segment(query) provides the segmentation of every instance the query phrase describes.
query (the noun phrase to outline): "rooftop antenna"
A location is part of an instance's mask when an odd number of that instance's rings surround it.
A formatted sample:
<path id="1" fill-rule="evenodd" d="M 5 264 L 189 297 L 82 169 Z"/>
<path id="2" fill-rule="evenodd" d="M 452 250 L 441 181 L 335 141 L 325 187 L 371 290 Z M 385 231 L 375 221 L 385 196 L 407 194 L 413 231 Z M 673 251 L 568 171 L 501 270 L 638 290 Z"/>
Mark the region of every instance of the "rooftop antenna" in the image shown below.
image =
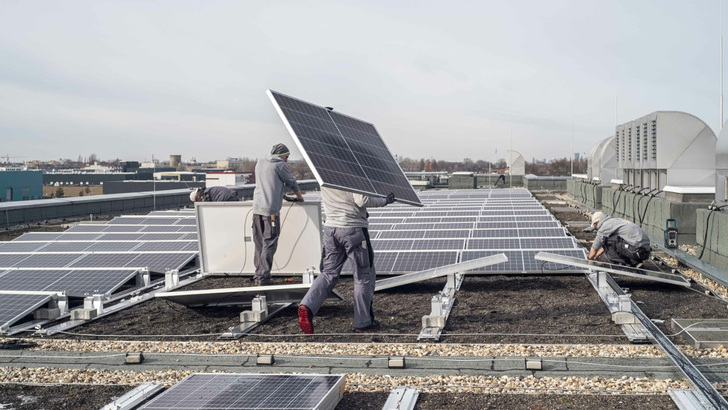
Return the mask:
<path id="1" fill-rule="evenodd" d="M 570 166 L 571 174 L 573 177 L 574 171 L 574 124 L 573 103 L 573 97 L 572 95 L 571 108 L 571 151 Z"/>
<path id="2" fill-rule="evenodd" d="M 513 153 L 513 130 L 511 125 L 510 140 L 510 154 L 509 152 L 510 158 L 510 164 L 508 165 L 509 175 L 509 187 L 512 187 L 512 179 Z"/>

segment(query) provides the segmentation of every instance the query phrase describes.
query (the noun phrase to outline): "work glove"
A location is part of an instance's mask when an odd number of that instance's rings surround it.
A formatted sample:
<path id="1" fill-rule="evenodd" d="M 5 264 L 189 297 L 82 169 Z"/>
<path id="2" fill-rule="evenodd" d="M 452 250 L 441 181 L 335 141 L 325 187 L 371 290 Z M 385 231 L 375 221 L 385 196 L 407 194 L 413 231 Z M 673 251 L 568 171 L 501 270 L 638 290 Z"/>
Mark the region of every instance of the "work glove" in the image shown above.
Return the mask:
<path id="1" fill-rule="evenodd" d="M 393 193 L 391 193 L 387 195 L 386 200 L 386 204 L 390 204 L 394 202 L 395 202 L 395 197 Z"/>
<path id="2" fill-rule="evenodd" d="M 285 201 L 290 202 L 299 202 L 299 201 L 297 197 L 292 197 L 285 195 L 284 194 L 283 198 Z"/>

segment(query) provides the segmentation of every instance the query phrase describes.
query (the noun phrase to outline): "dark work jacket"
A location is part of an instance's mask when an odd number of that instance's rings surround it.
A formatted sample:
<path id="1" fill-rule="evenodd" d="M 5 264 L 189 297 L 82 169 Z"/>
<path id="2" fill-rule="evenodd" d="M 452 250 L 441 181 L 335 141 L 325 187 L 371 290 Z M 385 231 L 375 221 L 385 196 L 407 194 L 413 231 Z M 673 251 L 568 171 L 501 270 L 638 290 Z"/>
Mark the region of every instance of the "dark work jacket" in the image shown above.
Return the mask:
<path id="1" fill-rule="evenodd" d="M 236 192 L 229 188 L 221 186 L 217 186 L 205 189 L 202 196 L 202 200 L 206 202 L 216 202 L 235 201 L 239 201 L 239 199 Z"/>

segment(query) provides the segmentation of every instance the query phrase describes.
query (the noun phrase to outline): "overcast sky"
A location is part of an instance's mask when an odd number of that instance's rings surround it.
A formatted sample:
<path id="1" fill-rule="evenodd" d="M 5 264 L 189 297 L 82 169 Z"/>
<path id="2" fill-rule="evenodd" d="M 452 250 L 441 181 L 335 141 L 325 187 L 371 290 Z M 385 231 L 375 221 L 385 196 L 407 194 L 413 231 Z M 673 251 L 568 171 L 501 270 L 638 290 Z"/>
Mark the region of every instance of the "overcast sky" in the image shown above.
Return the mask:
<path id="1" fill-rule="evenodd" d="M 194 1 L 64 1 L 0 0 L 0 155 L 18 156 L 18 160 L 72 158 L 93 153 L 104 159 L 144 160 L 177 154 L 203 161 L 235 156 L 257 157 L 267 153 L 275 142 L 294 144 L 264 91 L 273 89 L 374 123 L 393 154 L 418 158 L 495 160 L 512 147 L 527 159 L 570 156 L 573 130 L 575 152 L 589 152 L 598 141 L 613 134 L 616 121 L 622 123 L 661 109 L 694 113 L 719 134 L 720 120 L 720 4 L 718 0 L 540 1 Z"/>

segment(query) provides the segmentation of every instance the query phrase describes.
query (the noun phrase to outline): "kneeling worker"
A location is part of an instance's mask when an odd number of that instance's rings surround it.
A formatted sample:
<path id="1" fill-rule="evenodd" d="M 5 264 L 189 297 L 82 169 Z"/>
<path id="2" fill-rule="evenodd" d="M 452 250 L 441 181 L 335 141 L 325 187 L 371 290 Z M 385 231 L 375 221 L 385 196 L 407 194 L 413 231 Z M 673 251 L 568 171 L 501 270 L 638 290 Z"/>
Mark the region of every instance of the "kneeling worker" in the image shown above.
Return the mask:
<path id="1" fill-rule="evenodd" d="M 626 220 L 606 215 L 601 212 L 595 212 L 592 216 L 592 224 L 597 230 L 597 234 L 589 253 L 588 259 L 592 260 L 596 260 L 602 253 L 606 253 L 607 258 L 613 263 L 624 264 L 634 267 L 641 268 L 642 262 L 648 258 L 652 250 L 649 237 L 639 226 Z"/>
<path id="2" fill-rule="evenodd" d="M 190 195 L 190 200 L 193 202 L 216 202 L 239 201 L 239 197 L 235 191 L 229 188 L 221 186 L 214 186 L 216 187 L 204 188 L 199 188 L 192 191 Z"/>
<path id="3" fill-rule="evenodd" d="M 300 329 L 307 334 L 313 334 L 313 318 L 337 283 L 343 266 L 347 259 L 352 263 L 354 281 L 354 322 L 355 332 L 373 331 L 379 329 L 379 323 L 373 318 L 372 302 L 376 277 L 373 264 L 373 253 L 368 232 L 367 207 L 382 207 L 394 202 L 395 198 L 391 193 L 385 198 L 374 197 L 323 187 L 321 191 L 323 206 L 326 217 L 323 233 L 322 272 L 314 281 L 300 304 L 298 311 Z"/>

